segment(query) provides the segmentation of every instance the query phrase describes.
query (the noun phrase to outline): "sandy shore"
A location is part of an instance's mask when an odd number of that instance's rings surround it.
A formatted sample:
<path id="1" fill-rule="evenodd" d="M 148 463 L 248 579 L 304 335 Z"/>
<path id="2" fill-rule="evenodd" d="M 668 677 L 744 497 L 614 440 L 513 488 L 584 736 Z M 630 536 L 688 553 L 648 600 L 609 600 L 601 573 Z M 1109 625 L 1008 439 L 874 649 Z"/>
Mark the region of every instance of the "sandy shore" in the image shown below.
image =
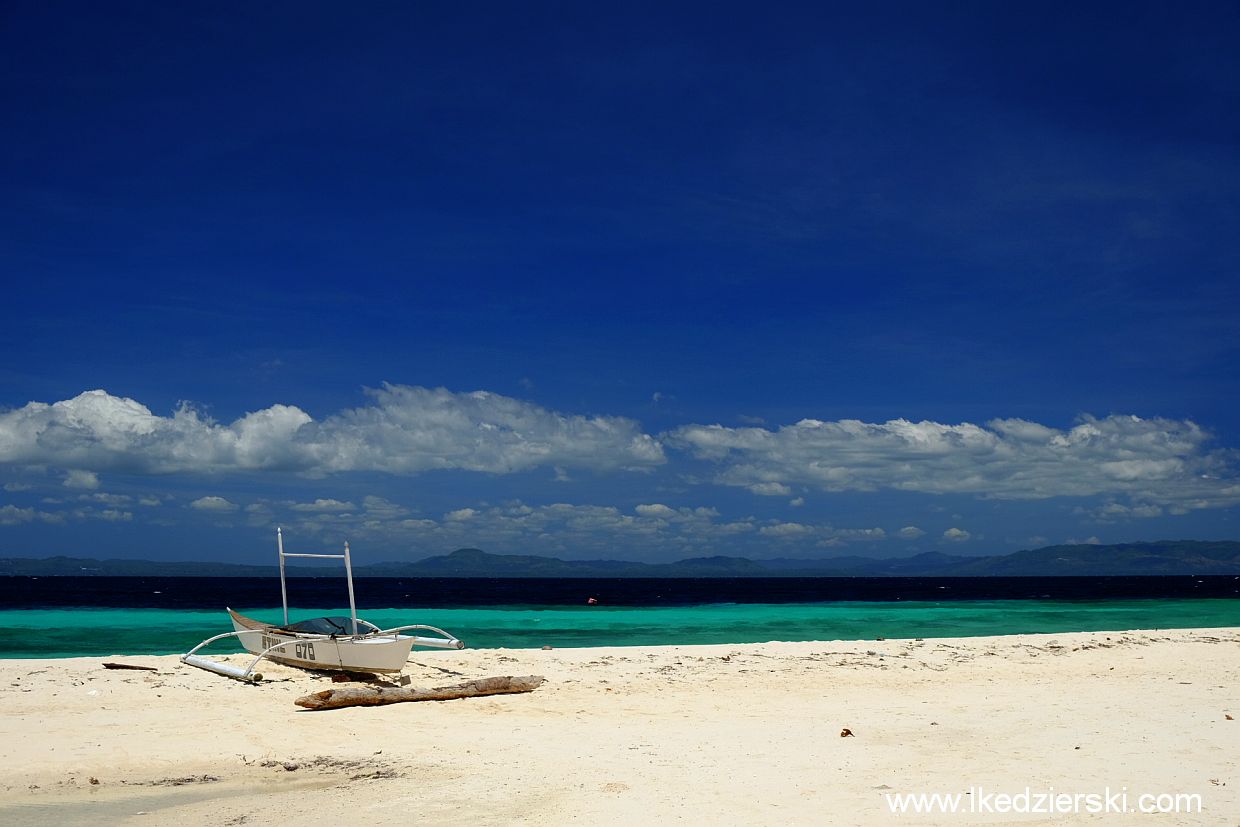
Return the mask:
<path id="1" fill-rule="evenodd" d="M 294 707 L 295 697 L 333 686 L 329 678 L 271 664 L 262 670 L 270 680 L 253 687 L 154 656 L 0 661 L 3 713 L 0 719 L 0 824 L 268 825 L 691 824 L 836 824 L 1075 823 L 1240 824 L 1240 628 L 973 638 L 596 649 L 440 651 L 414 654 L 407 672 L 415 685 L 436 686 L 492 675 L 545 675 L 548 682 L 530 694 L 318 712 Z M 1018 795 L 1026 790 L 1074 794 L 1128 793 L 1128 807 L 1142 794 L 1200 794 L 1203 812 L 1177 815 L 961 813 L 893 816 L 887 796 L 898 793 L 965 793 L 960 808 L 1003 807 L 996 794 Z M 157 672 L 104 670 L 104 659 L 157 667 Z"/>

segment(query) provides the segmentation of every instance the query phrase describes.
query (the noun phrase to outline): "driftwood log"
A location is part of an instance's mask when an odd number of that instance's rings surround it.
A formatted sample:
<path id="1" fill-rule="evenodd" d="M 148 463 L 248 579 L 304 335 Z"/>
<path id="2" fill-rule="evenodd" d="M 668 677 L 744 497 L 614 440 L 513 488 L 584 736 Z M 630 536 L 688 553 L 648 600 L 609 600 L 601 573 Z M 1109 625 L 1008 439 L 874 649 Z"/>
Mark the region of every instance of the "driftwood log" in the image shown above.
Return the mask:
<path id="1" fill-rule="evenodd" d="M 312 710 L 332 709 L 355 706 L 371 706 L 405 702 L 436 700 L 448 700 L 502 694 L 511 694 L 529 692 L 541 685 L 546 679 L 541 676 L 529 676 L 517 677 L 506 676 L 479 679 L 455 685 L 428 689 L 397 687 L 353 687 L 324 690 L 298 698 L 294 704 Z"/>
<path id="2" fill-rule="evenodd" d="M 158 668 L 154 667 L 126 664 L 113 662 L 104 662 L 103 665 L 105 669 L 124 670 L 158 671 Z"/>

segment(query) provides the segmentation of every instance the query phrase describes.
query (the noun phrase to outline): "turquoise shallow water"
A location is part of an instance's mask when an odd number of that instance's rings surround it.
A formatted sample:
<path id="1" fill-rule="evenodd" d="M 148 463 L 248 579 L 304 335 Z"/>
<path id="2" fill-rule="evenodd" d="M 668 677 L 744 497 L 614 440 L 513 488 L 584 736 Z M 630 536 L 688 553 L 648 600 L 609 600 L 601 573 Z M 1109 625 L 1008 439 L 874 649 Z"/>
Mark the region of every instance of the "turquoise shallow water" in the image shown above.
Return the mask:
<path id="1" fill-rule="evenodd" d="M 669 645 L 841 639 L 959 637 L 1002 634 L 1240 626 L 1240 599 L 1160 599 L 1150 600 L 1062 601 L 852 602 L 801 604 L 725 604 L 676 607 L 448 608 L 367 610 L 359 615 L 382 627 L 421 622 L 442 627 L 465 641 L 470 648 L 512 648 Z M 232 629 L 224 612 L 151 609 L 76 608 L 0 610 L 0 620 L 9 632 L 0 638 L 0 658 L 62 657 L 122 654 L 167 654 L 184 652 L 209 636 Z M 290 619 L 348 613 L 346 608 L 327 611 L 290 609 Z M 244 610 L 258 619 L 279 622 L 280 609 Z M 240 651 L 223 641 L 210 651 Z"/>

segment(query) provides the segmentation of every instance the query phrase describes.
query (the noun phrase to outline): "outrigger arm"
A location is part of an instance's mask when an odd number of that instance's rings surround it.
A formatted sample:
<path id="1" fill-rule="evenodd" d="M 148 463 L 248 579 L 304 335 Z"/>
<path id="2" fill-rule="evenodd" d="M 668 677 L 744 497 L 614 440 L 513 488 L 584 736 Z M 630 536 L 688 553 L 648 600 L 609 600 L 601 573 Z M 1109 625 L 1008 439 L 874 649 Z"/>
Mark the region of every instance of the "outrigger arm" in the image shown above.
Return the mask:
<path id="1" fill-rule="evenodd" d="M 187 653 L 180 657 L 181 662 L 193 666 L 250 683 L 258 683 L 263 679 L 262 674 L 254 672 L 255 667 L 270 652 L 282 646 L 288 645 L 287 641 L 267 648 L 261 653 L 244 669 L 196 655 L 199 650 L 214 642 L 225 638 L 236 637 L 246 634 L 262 634 L 257 630 L 246 630 L 220 634 L 203 641 Z"/>
<path id="2" fill-rule="evenodd" d="M 284 641 L 268 647 L 254 658 L 245 669 L 203 657 L 195 654 L 201 649 L 218 640 L 250 634 L 262 634 L 262 630 L 245 630 L 219 634 L 203 641 L 179 659 L 183 663 L 250 683 L 262 682 L 263 674 L 254 672 L 258 664 L 272 652 L 285 646 L 292 645 L 295 641 Z M 412 636 L 415 645 L 427 648 L 452 649 L 464 649 L 464 643 L 443 630 L 429 625 L 416 624 L 391 628 L 374 633 L 375 637 L 390 635 L 395 636 L 401 632 L 415 629 L 439 633 L 443 638 Z M 333 635 L 321 635 L 299 634 L 296 641 L 331 640 Z"/>

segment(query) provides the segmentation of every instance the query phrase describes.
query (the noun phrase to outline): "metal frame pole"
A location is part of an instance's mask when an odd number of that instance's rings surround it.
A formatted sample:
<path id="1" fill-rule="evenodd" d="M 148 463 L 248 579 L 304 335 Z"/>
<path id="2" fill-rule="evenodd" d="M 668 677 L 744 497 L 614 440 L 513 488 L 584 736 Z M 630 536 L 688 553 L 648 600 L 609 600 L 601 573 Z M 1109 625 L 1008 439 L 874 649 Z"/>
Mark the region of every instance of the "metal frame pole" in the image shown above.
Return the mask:
<path id="1" fill-rule="evenodd" d="M 284 623 L 287 626 L 289 622 L 288 617 L 288 607 L 285 576 L 285 555 L 283 550 L 282 537 L 282 530 L 278 526 L 277 531 L 277 539 L 279 559 L 279 566 L 282 598 Z"/>
<path id="2" fill-rule="evenodd" d="M 352 627 L 352 635 L 357 638 L 358 632 L 355 602 L 351 566 L 349 545 L 347 541 L 344 544 L 344 559 L 346 571 L 350 604 Z"/>

